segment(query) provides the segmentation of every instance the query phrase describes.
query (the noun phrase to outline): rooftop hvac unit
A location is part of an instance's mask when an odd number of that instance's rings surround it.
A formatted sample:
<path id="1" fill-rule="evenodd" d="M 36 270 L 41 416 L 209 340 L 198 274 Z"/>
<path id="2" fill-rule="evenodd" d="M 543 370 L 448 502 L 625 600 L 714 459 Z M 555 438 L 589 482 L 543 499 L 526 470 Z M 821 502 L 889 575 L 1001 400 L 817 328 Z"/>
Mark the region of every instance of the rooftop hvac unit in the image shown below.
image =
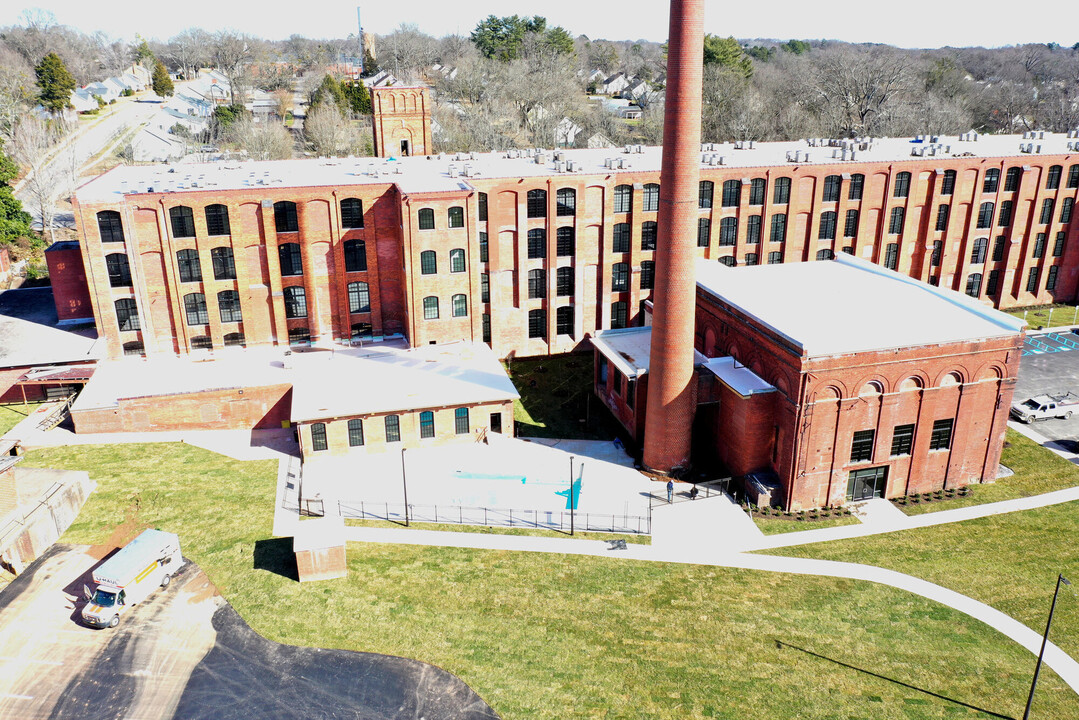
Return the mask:
<path id="1" fill-rule="evenodd" d="M 605 158 L 604 163 L 604 167 L 607 169 L 612 169 L 613 167 L 613 163 L 612 158 L 607 157 L 609 158 Z"/>
<path id="2" fill-rule="evenodd" d="M 394 172 L 399 175 L 403 173 L 403 169 L 402 165 L 398 164 L 396 164 L 394 168 Z"/>
<path id="3" fill-rule="evenodd" d="M 566 160 L 566 156 L 565 152 L 560 151 L 556 153 L 555 158 L 557 162 L 563 162 Z"/>
<path id="4" fill-rule="evenodd" d="M 546 162 L 546 155 L 542 152 L 538 152 L 535 157 L 535 163 L 538 165 L 544 165 Z"/>
<path id="5" fill-rule="evenodd" d="M 470 155 L 470 159 L 473 160 L 478 160 L 478 153 L 476 152 L 471 152 Z"/>
<path id="6" fill-rule="evenodd" d="M 567 168 L 569 172 L 573 172 L 576 171 L 577 167 L 577 163 L 575 161 L 571 160 L 567 162 Z"/>
<path id="7" fill-rule="evenodd" d="M 1039 154 L 1042 152 L 1042 145 L 1040 144 L 1039 143 L 1036 147 L 1035 151 L 1038 155 Z"/>
<path id="8" fill-rule="evenodd" d="M 624 153 L 628 154 L 632 152 L 633 150 L 632 146 L 628 145 L 624 147 Z"/>
<path id="9" fill-rule="evenodd" d="M 455 165 L 449 165 L 449 178 L 458 178 L 458 171 Z"/>
<path id="10" fill-rule="evenodd" d="M 639 154 L 643 154 L 644 152 L 644 147 L 642 144 L 638 144 L 637 146 L 636 144 L 636 153 Z"/>
<path id="11" fill-rule="evenodd" d="M 1079 130 L 1069 130 L 1067 134 L 1068 139 L 1069 138 L 1075 138 L 1079 137 Z"/>

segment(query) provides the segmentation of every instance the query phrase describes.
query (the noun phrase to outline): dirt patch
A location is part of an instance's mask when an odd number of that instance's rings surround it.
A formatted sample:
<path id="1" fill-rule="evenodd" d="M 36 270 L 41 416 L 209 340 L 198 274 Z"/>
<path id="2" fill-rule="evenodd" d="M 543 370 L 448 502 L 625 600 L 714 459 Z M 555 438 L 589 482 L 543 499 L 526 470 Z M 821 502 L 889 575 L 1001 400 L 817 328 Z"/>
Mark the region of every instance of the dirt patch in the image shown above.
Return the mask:
<path id="1" fill-rule="evenodd" d="M 93 559 L 100 560 L 116 549 L 124 546 L 144 530 L 150 527 L 150 524 L 143 522 L 139 519 L 139 506 L 140 502 L 137 497 L 126 510 L 124 522 L 116 526 L 105 541 L 101 544 L 91 546 L 87 552 Z"/>

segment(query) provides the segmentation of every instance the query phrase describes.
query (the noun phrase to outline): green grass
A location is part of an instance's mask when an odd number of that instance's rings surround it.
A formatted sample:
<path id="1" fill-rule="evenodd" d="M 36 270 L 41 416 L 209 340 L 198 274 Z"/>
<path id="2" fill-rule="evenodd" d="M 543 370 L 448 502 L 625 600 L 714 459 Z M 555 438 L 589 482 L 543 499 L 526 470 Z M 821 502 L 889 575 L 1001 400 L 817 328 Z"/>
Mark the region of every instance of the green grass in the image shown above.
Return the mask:
<path id="1" fill-rule="evenodd" d="M 35 450 L 28 454 L 27 464 L 88 470 L 100 484 L 62 540 L 77 543 L 100 543 L 136 532 L 143 523 L 179 532 L 187 556 L 199 563 L 230 602 L 259 633 L 281 642 L 387 653 L 429 661 L 456 673 L 508 720 L 582 718 L 718 718 L 923 720 L 988 717 L 958 702 L 1014 717 L 1022 712 L 1033 656 L 987 627 L 949 609 L 890 588 L 843 580 L 614 559 L 405 546 L 351 545 L 347 579 L 301 585 L 294 580 L 290 540 L 270 540 L 275 474 L 274 462 L 237 462 L 191 446 L 156 444 Z M 1039 684 L 1038 717 L 1079 717 L 1077 698 L 1050 671 Z M 958 546 L 976 553 L 982 542 L 967 533 Z M 947 558 L 953 546 L 932 547 L 934 555 Z"/>
<path id="2" fill-rule="evenodd" d="M 1006 431 L 1007 446 L 1003 449 L 1001 463 L 1012 470 L 1014 475 L 989 484 L 971 485 L 969 495 L 941 501 L 898 506 L 905 514 L 914 515 L 1038 495 L 1079 485 L 1079 467 L 1056 455 L 1012 429 Z"/>
<path id="3" fill-rule="evenodd" d="M 41 403 L 30 403 L 25 406 L 21 404 L 0 405 L 0 435 L 3 435 L 24 419 L 41 405 Z"/>
<path id="4" fill-rule="evenodd" d="M 409 527 L 413 529 L 448 532 L 518 536 L 547 537 L 565 539 L 571 538 L 568 533 L 536 528 L 498 527 L 440 523 L 422 523 L 411 522 Z M 572 538 L 587 540 L 624 540 L 628 543 L 651 545 L 651 537 L 647 535 L 576 531 Z M 346 519 L 347 526 L 405 529 L 401 523 L 372 519 Z"/>
<path id="5" fill-rule="evenodd" d="M 1030 328 L 1067 326 L 1075 324 L 1077 310 L 1076 306 L 1060 305 L 1051 305 L 1027 308 L 1010 309 L 1005 312 L 1019 318 L 1024 318 Z"/>
<path id="6" fill-rule="evenodd" d="M 761 516 L 755 513 L 752 518 L 759 529 L 766 535 L 770 535 L 859 524 L 859 520 L 852 516 L 845 516 L 828 518 L 811 521 L 800 521 L 793 518 L 780 518 L 772 516 Z"/>
<path id="7" fill-rule="evenodd" d="M 519 428 L 519 435 L 527 437 L 613 440 L 615 432 L 606 409 L 592 398 L 593 360 L 591 353 L 582 353 L 512 361 L 506 364 L 510 376 L 521 397 L 514 405 L 514 418 Z"/>

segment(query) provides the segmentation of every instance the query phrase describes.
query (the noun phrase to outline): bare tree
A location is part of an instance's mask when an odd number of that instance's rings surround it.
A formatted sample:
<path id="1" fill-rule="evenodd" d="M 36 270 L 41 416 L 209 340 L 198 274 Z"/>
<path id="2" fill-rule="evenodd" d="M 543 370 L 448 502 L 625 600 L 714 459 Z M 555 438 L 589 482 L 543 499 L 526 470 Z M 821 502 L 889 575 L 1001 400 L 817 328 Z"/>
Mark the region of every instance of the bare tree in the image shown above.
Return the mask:
<path id="1" fill-rule="evenodd" d="M 214 35 L 210 47 L 210 56 L 214 66 L 226 76 L 230 86 L 230 104 L 242 104 L 245 97 L 245 89 L 248 84 L 248 65 L 254 60 L 253 40 L 245 35 L 223 29 Z"/>
<path id="2" fill-rule="evenodd" d="M 275 103 L 275 111 L 277 115 L 281 120 L 285 120 L 287 116 L 293 109 L 294 95 L 291 90 L 282 88 L 273 91 L 272 96 Z"/>
<path id="3" fill-rule="evenodd" d="M 328 97 L 318 104 L 314 110 L 305 118 L 303 131 L 305 140 L 318 157 L 352 154 L 356 149 L 356 135 L 350 121 L 342 115 L 332 97 Z"/>
<path id="4" fill-rule="evenodd" d="M 181 72 L 185 79 L 193 79 L 197 73 L 198 69 L 209 59 L 208 50 L 211 45 L 211 38 L 204 30 L 197 28 L 188 28 L 170 39 L 165 51 L 165 56 L 173 67 Z"/>
<path id="5" fill-rule="evenodd" d="M 293 141 L 289 132 L 281 122 L 255 122 L 250 116 L 245 115 L 233 123 L 228 134 L 229 140 L 241 151 L 246 153 L 249 158 L 256 160 L 268 160 L 287 159 L 293 156 Z"/>
<path id="6" fill-rule="evenodd" d="M 0 136 L 8 136 L 16 119 L 27 110 L 33 99 L 34 93 L 34 77 L 32 68 L 13 50 L 4 46 L 0 46 Z"/>
<path id="7" fill-rule="evenodd" d="M 438 43 L 434 38 L 424 33 L 414 24 L 403 23 L 390 35 L 380 38 L 378 44 L 379 50 L 378 61 L 380 66 L 402 80 L 411 81 L 419 78 L 431 67 L 438 55 Z"/>
<path id="8" fill-rule="evenodd" d="M 816 69 L 815 89 L 824 103 L 833 135 L 844 137 L 877 135 L 887 130 L 889 115 L 893 111 L 898 97 L 910 89 L 909 63 L 905 55 L 883 48 L 864 49 L 845 47 L 819 53 Z"/>
<path id="9" fill-rule="evenodd" d="M 70 188 L 73 159 L 49 154 L 56 140 L 56 135 L 47 122 L 35 114 L 23 114 L 16 123 L 5 149 L 13 160 L 25 169 L 23 190 L 30 198 L 32 207 L 37 213 L 41 223 L 43 236 L 47 232 L 50 240 L 54 239 L 53 234 L 56 200 L 65 190 Z"/>

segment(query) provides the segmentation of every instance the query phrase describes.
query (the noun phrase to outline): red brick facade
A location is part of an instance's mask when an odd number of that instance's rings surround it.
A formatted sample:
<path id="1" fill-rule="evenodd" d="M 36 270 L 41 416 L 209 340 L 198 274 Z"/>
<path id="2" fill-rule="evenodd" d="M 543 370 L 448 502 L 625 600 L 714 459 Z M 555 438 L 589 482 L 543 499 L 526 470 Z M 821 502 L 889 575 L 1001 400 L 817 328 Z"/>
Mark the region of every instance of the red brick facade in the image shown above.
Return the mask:
<path id="1" fill-rule="evenodd" d="M 49 273 L 58 319 L 61 323 L 82 320 L 93 320 L 94 315 L 80 249 L 78 243 L 70 242 L 61 242 L 53 245 L 44 253 Z"/>
<path id="2" fill-rule="evenodd" d="M 656 253 L 647 237 L 658 218 L 658 171 L 613 169 L 605 174 L 557 173 L 511 177 L 459 177 L 454 190 L 406 191 L 391 175 L 338 186 L 276 184 L 232 190 L 192 188 L 117 194 L 115 202 L 74 202 L 84 266 L 96 322 L 113 358 L 142 347 L 147 353 L 189 353 L 194 343 L 218 347 L 241 336 L 246 345 L 286 345 L 291 329 L 323 345 L 359 333 L 378 335 L 405 333 L 413 346 L 462 339 L 487 340 L 500 357 L 554 354 L 577 349 L 598 330 L 639 322 L 641 302 L 653 294 Z M 1061 222 L 1079 190 L 1079 154 L 991 158 L 950 156 L 899 161 L 745 167 L 704 166 L 697 219 L 702 222 L 696 256 L 741 264 L 803 261 L 846 248 L 855 255 L 961 292 L 970 287 L 982 300 L 1002 308 L 1075 300 L 1079 276 L 1079 221 Z M 110 287 L 107 255 L 127 256 L 132 286 Z M 217 297 L 226 290 L 237 291 L 243 321 L 222 322 Z M 192 208 L 194 237 L 177 237 L 168 211 L 177 206 Z M 279 245 L 299 244 L 302 274 L 282 276 Z M 276 232 L 274 203 L 296 203 L 296 232 Z M 232 231 L 210 236 L 205 207 L 224 204 Z M 97 214 L 116 210 L 124 236 L 102 243 Z M 346 271 L 345 242 L 363 239 L 367 270 Z M 231 249 L 236 279 L 215 280 L 213 250 Z M 120 330 L 115 301 L 133 300 L 141 329 Z M 363 228 L 344 228 L 341 201 L 352 198 L 362 201 Z M 285 290 L 303 287 L 307 317 L 286 318 Z M 201 280 L 182 281 L 177 252 L 193 251 L 201 267 Z M 192 292 L 205 295 L 205 322 L 190 324 L 184 298 Z M 348 285 L 366 282 L 370 304 L 350 313 Z M 837 201 L 823 201 L 827 178 L 839 178 Z M 422 252 L 434 251 L 436 272 L 424 275 Z M 425 318 L 423 298 L 438 298 L 437 317 Z M 982 204 L 993 203 L 989 228 L 979 228 Z M 786 232 L 771 239 L 775 215 L 787 218 Z M 310 174 L 321 161 L 305 160 L 286 163 Z M 940 204 L 948 206 L 946 230 L 936 231 Z M 851 238 L 844 238 L 848 211 L 858 211 Z M 986 192 L 988 169 L 1001 170 L 993 191 Z M 420 212 L 430 210 L 434 229 L 421 229 Z M 909 190 L 896 189 L 899 173 L 911 173 Z M 1007 226 L 1000 226 L 1003 201 L 1012 202 Z M 790 180 L 789 198 L 777 190 L 776 179 Z M 724 182 L 731 182 L 730 207 L 724 207 Z M 463 272 L 450 254 L 464 249 Z M 822 220 L 835 217 L 832 232 L 822 231 Z M 957 173 L 948 188 L 941 170 Z M 408 158 L 411 163 L 438 163 L 435 159 Z M 893 209 L 904 208 L 895 224 Z M 252 176 L 263 166 L 251 162 Z"/>
<path id="3" fill-rule="evenodd" d="M 375 155 L 379 157 L 423 156 L 433 153 L 431 117 L 432 113 L 430 91 L 427 87 L 395 86 L 372 88 L 373 134 Z"/>

